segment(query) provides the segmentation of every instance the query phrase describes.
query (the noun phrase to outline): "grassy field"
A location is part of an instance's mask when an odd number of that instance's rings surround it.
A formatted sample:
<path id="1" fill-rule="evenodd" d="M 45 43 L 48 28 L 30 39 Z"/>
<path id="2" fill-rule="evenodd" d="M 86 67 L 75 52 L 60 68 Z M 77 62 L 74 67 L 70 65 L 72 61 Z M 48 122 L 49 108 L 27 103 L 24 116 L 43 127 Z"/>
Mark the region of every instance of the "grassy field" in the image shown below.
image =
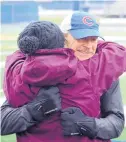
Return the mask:
<path id="1" fill-rule="evenodd" d="M 120 83 L 122 96 L 123 104 L 125 104 L 126 106 L 126 76 L 121 78 L 120 79 Z"/>
<path id="2" fill-rule="evenodd" d="M 17 39 L 18 35 L 23 28 L 28 24 L 26 23 L 22 24 L 20 24 L 16 25 L 18 24 L 10 25 L 2 25 L 1 28 L 1 48 L 2 46 L 1 51 L 4 52 L 12 52 L 16 50 L 17 48 L 16 37 Z M 123 101 L 123 102 L 126 106 L 126 76 L 124 76 L 120 78 L 120 83 L 122 95 Z M 49 17 L 51 18 L 44 17 L 40 17 L 40 20 L 49 20 L 56 23 L 56 24 L 60 24 L 61 20 L 62 22 L 63 17 Z M 2 136 L 1 138 L 1 142 L 16 142 L 16 138 L 15 135 L 9 135 L 7 136 Z M 118 138 L 114 140 L 118 140 L 125 141 L 126 142 L 125 139 L 126 141 L 126 128 L 125 128 L 122 134 L 119 138 Z M 0 70 L 1 77 L 0 80 L 0 89 L 2 89 L 2 83 L 4 70 L 2 67 Z M 6 56 L 3 52 L 3 54 L 1 54 L 1 58 L 0 60 L 1 62 L 5 61 L 7 54 Z M 118 36 L 125 36 L 126 38 L 126 33 L 125 31 L 121 33 L 118 33 L 117 37 Z M 108 36 L 108 32 L 106 31 L 102 31 L 102 35 L 106 36 L 107 34 Z M 109 33 L 109 37 L 110 35 L 115 36 L 113 33 Z M 3 95 L 3 93 L 1 93 L 0 96 L 1 98 Z"/>

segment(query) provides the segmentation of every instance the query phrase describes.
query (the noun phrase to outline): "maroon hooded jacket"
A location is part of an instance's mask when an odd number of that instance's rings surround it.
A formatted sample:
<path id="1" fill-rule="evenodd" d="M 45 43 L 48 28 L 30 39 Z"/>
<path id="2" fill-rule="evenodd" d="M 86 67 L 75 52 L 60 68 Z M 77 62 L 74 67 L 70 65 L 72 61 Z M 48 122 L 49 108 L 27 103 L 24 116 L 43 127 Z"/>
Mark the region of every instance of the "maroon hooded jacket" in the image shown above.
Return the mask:
<path id="1" fill-rule="evenodd" d="M 38 51 L 32 56 L 25 56 L 19 51 L 7 57 L 5 69 L 4 82 L 4 92 L 9 102 L 12 106 L 17 107 L 21 106 L 29 102 L 34 99 L 39 90 L 42 86 L 51 85 L 55 85 L 57 84 L 60 90 L 62 101 L 62 107 L 63 109 L 68 107 L 75 106 L 80 108 L 86 115 L 98 118 L 100 117 L 100 98 L 104 91 L 108 90 L 113 81 L 115 81 L 126 69 L 126 49 L 118 44 L 103 41 L 98 43 L 98 52 L 93 57 L 89 59 L 84 61 L 80 61 L 74 56 L 74 52 L 70 49 L 63 48 L 50 50 L 42 49 Z M 83 137 L 74 136 L 72 137 L 64 137 L 62 132 L 62 128 L 60 124 L 60 113 L 58 113 L 48 120 L 39 124 L 34 126 L 27 131 L 18 136 L 18 142 L 103 142 L 103 140 L 99 140 L 97 139 L 91 140 L 87 137 L 83 136 Z"/>

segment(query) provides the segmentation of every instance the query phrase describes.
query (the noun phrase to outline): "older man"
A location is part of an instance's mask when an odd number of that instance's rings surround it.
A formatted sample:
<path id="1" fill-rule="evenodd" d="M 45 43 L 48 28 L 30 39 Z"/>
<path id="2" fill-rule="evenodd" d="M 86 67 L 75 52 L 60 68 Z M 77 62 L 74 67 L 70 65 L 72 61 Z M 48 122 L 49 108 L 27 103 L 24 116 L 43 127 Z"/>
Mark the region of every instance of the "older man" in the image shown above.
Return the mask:
<path id="1" fill-rule="evenodd" d="M 115 82 L 107 92 L 105 93 L 101 99 L 101 114 L 102 114 L 100 119 L 87 116 L 81 112 L 81 110 L 77 108 L 69 108 L 65 109 L 61 115 L 62 124 L 65 136 L 66 135 L 82 135 L 90 137 L 88 138 L 93 138 L 98 139 L 96 138 L 106 139 L 110 139 L 118 136 L 121 132 L 123 128 L 124 124 L 124 117 L 123 112 L 121 99 L 120 92 L 118 84 L 118 82 Z M 76 15 L 75 18 L 77 22 L 76 26 L 77 26 L 74 30 L 74 25 L 66 29 L 68 31 L 68 35 L 66 32 L 65 34 L 67 45 L 68 46 L 75 47 L 75 43 L 77 46 L 77 41 L 76 43 L 74 39 L 78 38 L 76 39 L 86 38 L 83 36 L 85 29 L 79 22 L 80 22 L 79 15 Z M 4 114 L 2 121 L 4 122 L 4 124 L 2 128 L 3 130 L 5 125 L 8 128 L 13 125 L 8 122 L 6 121 L 8 120 L 15 117 L 18 111 L 22 111 L 24 110 L 29 113 L 29 108 L 28 110 L 26 105 L 20 108 L 12 108 L 7 104 L 2 107 L 2 111 Z M 35 124 L 36 124 L 36 122 L 32 123 L 32 125 L 30 123 L 23 123 L 26 125 L 25 129 L 19 129 L 18 120 L 17 120 L 12 124 L 17 124 L 17 126 L 12 126 L 16 129 L 14 131 L 7 129 L 3 132 L 5 132 L 6 135 L 8 130 L 9 131 L 8 133 L 20 132 L 26 130 L 31 126 Z M 97 30 L 95 34 L 95 35 L 89 32 L 87 36 L 86 37 L 91 37 L 87 40 L 89 44 L 85 43 L 88 45 L 92 45 L 90 46 L 93 47 L 92 42 L 94 46 L 96 39 L 92 38 L 93 36 L 98 36 Z M 87 13 L 88 16 L 83 15 L 83 18 L 81 22 L 83 22 L 90 27 L 91 26 L 93 21 L 91 19 Z M 87 49 L 85 53 L 87 53 L 87 58 L 91 57 L 96 52 L 96 48 L 88 48 Z M 24 119 L 25 117 L 26 122 L 30 119 L 30 120 L 34 120 L 33 119 L 32 117 L 35 112 L 36 111 L 30 111 L 31 112 L 28 118 L 25 114 L 27 113 L 22 114 Z M 82 119 L 81 125 L 83 125 L 83 129 L 81 132 L 79 128 L 74 122 L 79 120 L 79 116 L 81 116 L 81 121 Z M 80 50 L 76 50 L 76 56 L 82 58 L 82 53 L 85 51 Z M 4 121 L 4 119 L 8 114 L 7 109 L 11 109 L 8 111 L 13 113 L 5 120 Z M 83 27 L 80 27 L 80 31 L 79 30 L 77 29 L 80 25 Z M 72 21 L 73 15 L 72 15 L 70 20 Z M 114 99 L 117 99 L 118 97 L 118 102 Z M 81 43 L 80 41 L 79 45 L 80 47 Z M 89 18 L 87 20 L 86 16 L 87 17 Z M 5 121 L 8 123 L 5 124 Z M 82 32 L 80 33 L 81 30 Z M 88 50 L 91 49 L 93 50 Z M 102 75 L 101 78 L 102 80 Z"/>

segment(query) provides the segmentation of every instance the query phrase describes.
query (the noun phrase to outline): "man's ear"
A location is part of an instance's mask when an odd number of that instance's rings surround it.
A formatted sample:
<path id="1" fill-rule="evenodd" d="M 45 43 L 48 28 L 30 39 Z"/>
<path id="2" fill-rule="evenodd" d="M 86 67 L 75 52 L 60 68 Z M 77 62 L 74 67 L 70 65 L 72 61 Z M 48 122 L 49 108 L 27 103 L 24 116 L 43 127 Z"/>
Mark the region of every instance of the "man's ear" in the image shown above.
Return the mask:
<path id="1" fill-rule="evenodd" d="M 68 48 L 68 42 L 67 41 L 68 33 L 64 33 L 65 42 L 64 43 L 64 47 L 67 48 Z"/>
<path id="2" fill-rule="evenodd" d="M 69 33 L 64 33 L 64 37 L 67 38 L 68 34 Z"/>

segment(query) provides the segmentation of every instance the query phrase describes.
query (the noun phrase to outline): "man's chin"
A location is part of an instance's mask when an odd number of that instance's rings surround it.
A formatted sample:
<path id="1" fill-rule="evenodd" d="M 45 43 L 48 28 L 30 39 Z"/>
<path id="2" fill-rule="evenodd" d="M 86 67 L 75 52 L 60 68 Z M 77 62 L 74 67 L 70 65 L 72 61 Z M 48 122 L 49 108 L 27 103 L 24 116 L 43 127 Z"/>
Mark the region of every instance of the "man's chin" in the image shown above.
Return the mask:
<path id="1" fill-rule="evenodd" d="M 90 58 L 95 54 L 91 53 L 87 54 L 88 53 L 75 52 L 75 56 L 82 60 L 82 59 L 85 60 Z"/>

